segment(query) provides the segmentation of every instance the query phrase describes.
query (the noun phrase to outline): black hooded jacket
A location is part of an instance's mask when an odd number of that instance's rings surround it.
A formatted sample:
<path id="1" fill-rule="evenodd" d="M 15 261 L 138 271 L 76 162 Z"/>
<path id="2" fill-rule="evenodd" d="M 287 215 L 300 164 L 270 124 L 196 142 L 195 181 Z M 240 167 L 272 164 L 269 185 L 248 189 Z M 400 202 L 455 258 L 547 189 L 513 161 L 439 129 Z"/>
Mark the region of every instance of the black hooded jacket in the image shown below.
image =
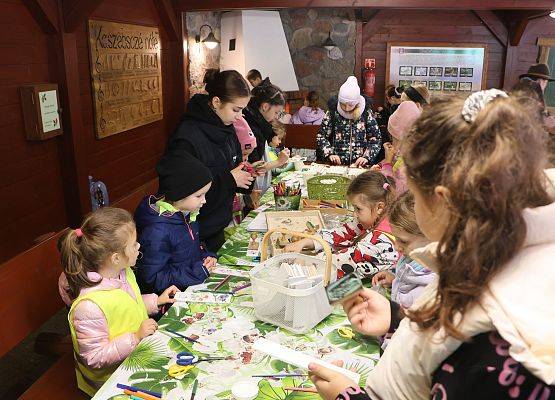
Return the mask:
<path id="1" fill-rule="evenodd" d="M 257 140 L 257 146 L 249 156 L 249 161 L 252 163 L 263 159 L 265 151 L 265 143 L 270 141 L 275 134 L 271 123 L 267 122 L 260 112 L 257 107 L 253 105 L 251 100 L 248 107 L 243 110 L 244 117 Z"/>
<path id="2" fill-rule="evenodd" d="M 232 209 L 234 197 L 237 190 L 236 183 L 230 171 L 241 163 L 242 155 L 240 146 L 233 125 L 225 125 L 218 116 L 209 106 L 208 95 L 196 94 L 189 102 L 179 124 L 167 143 L 166 154 L 179 155 L 186 152 L 196 157 L 209 168 L 213 177 L 212 185 L 206 196 L 206 204 L 201 208 L 199 217 L 200 233 L 201 240 L 211 236 L 224 229 L 232 219 Z"/>

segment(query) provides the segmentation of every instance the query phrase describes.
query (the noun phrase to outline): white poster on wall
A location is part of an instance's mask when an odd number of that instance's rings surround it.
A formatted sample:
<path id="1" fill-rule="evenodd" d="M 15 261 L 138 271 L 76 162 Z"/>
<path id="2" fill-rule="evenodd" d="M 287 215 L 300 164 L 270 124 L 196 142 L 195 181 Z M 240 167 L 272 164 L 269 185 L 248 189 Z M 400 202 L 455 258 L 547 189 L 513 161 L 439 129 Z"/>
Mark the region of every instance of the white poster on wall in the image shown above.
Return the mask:
<path id="1" fill-rule="evenodd" d="M 43 131 L 44 133 L 59 129 L 60 129 L 60 119 L 58 110 L 58 106 L 56 90 L 51 90 L 49 91 L 39 92 L 39 99 L 41 114 Z"/>
<path id="2" fill-rule="evenodd" d="M 468 92 L 481 90 L 485 81 L 486 61 L 486 45 L 478 45 L 466 47 L 462 45 L 455 46 L 441 45 L 420 45 L 396 43 L 388 45 L 388 83 L 398 86 L 409 85 L 425 85 L 430 91 L 455 92 Z"/>

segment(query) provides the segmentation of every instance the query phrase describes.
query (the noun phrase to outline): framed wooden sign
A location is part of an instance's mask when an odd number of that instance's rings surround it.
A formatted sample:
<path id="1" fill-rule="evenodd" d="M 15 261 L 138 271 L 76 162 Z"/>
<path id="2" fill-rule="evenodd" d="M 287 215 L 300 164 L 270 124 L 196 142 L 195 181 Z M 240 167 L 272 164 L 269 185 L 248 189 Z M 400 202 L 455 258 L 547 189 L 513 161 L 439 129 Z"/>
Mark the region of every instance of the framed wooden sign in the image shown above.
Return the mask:
<path id="1" fill-rule="evenodd" d="M 89 38 L 90 64 L 94 111 L 95 131 L 98 138 L 102 138 L 162 119 L 163 115 L 162 81 L 161 70 L 161 46 L 158 28 L 103 21 L 89 20 Z"/>
<path id="2" fill-rule="evenodd" d="M 62 134 L 61 111 L 58 93 L 58 84 L 43 83 L 41 84 L 31 84 L 20 87 L 21 102 L 23 111 L 24 123 L 27 140 L 45 140 Z"/>
<path id="3" fill-rule="evenodd" d="M 459 43 L 447 43 L 425 42 L 421 43 L 409 42 L 390 42 L 387 47 L 386 84 L 390 83 L 397 86 L 410 85 L 425 85 L 433 93 L 434 91 L 448 93 L 479 91 L 486 88 L 487 70 L 487 44 Z"/>
<path id="4" fill-rule="evenodd" d="M 538 38 L 538 46 L 540 46 L 540 53 L 539 62 L 547 64 L 553 77 L 555 70 L 555 38 Z M 546 107 L 552 115 L 555 115 L 555 82 L 549 81 L 547 86 L 544 92 L 544 98 Z"/>

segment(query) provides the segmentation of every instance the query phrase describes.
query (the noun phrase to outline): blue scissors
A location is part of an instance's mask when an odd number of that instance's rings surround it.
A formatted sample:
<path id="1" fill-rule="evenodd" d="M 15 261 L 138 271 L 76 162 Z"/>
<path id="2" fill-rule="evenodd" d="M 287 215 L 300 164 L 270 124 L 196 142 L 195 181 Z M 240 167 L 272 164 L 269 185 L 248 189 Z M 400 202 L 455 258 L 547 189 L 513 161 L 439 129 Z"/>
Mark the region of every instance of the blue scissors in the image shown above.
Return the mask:
<path id="1" fill-rule="evenodd" d="M 179 366 L 187 366 L 196 364 L 200 362 L 207 361 L 207 362 L 219 360 L 224 360 L 229 358 L 227 357 L 212 357 L 200 358 L 196 356 L 189 352 L 181 352 L 177 354 L 177 361 L 176 361 Z"/>

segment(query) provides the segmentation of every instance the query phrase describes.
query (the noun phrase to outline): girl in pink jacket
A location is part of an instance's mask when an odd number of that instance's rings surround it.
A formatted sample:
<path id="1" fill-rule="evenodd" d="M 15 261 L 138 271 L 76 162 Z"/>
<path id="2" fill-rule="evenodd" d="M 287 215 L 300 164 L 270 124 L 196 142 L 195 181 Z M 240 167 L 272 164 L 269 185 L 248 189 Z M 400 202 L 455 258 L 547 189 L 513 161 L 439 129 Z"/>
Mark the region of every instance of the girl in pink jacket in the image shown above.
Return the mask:
<path id="1" fill-rule="evenodd" d="M 174 302 L 173 295 L 180 290 L 172 285 L 159 296 L 155 294 L 141 295 L 131 268 L 135 264 L 139 251 L 139 245 L 136 241 L 135 225 L 130 214 L 122 209 L 106 207 L 99 209 L 87 217 L 79 229 L 70 230 L 61 237 L 58 244 L 61 252 L 61 260 L 64 271 L 59 280 L 59 289 L 63 300 L 70 308 L 68 317 L 74 350 L 78 387 L 91 396 L 96 392 L 125 358 L 129 355 L 142 339 L 154 333 L 157 328 L 156 322 L 147 316 L 157 314 L 159 306 Z"/>

